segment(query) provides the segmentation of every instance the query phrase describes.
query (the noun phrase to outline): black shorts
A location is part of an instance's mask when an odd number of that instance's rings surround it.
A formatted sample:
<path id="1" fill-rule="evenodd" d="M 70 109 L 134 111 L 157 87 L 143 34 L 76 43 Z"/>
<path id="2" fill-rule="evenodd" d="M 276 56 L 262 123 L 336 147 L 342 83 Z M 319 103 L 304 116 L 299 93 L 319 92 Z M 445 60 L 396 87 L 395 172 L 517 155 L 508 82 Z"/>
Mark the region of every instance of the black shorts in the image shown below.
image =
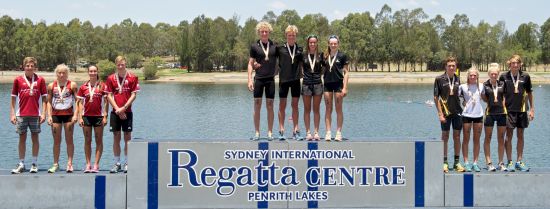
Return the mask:
<path id="1" fill-rule="evenodd" d="M 294 80 L 296 81 L 291 81 L 287 82 L 279 83 L 279 97 L 282 98 L 287 98 L 289 90 L 290 87 L 292 97 L 300 97 L 301 90 L 300 87 L 301 87 L 300 80 Z"/>
<path id="2" fill-rule="evenodd" d="M 74 115 L 52 115 L 52 122 L 55 123 L 67 123 L 71 122 L 71 120 L 73 116 Z"/>
<path id="3" fill-rule="evenodd" d="M 253 95 L 254 93 L 254 98 L 262 98 L 265 90 L 266 98 L 270 99 L 274 99 L 275 95 L 275 83 L 274 78 L 263 78 L 261 79 L 255 79 L 254 82 L 254 90 Z"/>
<path id="4" fill-rule="evenodd" d="M 529 122 L 527 112 L 509 112 L 507 116 L 507 128 L 513 129 L 516 128 L 527 128 L 529 124 Z"/>
<path id="5" fill-rule="evenodd" d="M 484 126 L 487 127 L 493 127 L 495 122 L 497 123 L 497 126 L 506 126 L 507 120 L 506 115 L 504 114 L 500 114 L 498 115 L 486 115 L 485 117 Z"/>
<path id="6" fill-rule="evenodd" d="M 445 123 L 441 123 L 441 130 L 444 131 L 449 131 L 452 124 L 453 129 L 456 130 L 462 130 L 463 125 L 462 121 L 462 117 L 458 115 L 454 114 L 453 114 L 446 117 L 446 121 Z"/>
<path id="7" fill-rule="evenodd" d="M 103 116 L 83 116 L 83 118 L 84 126 L 88 126 L 99 127 L 103 126 Z"/>
<path id="8" fill-rule="evenodd" d="M 463 116 L 462 119 L 463 123 L 482 123 L 483 119 L 483 117 L 479 117 L 475 118 Z"/>
<path id="9" fill-rule="evenodd" d="M 123 130 L 121 131 L 128 132 L 132 132 L 133 116 L 132 112 L 126 112 L 127 119 L 125 120 L 120 119 L 120 118 L 115 112 L 111 112 L 110 119 L 110 131 L 113 132 L 117 132 Z"/>
<path id="10" fill-rule="evenodd" d="M 331 83 L 325 83 L 324 86 L 324 92 L 336 92 L 334 93 L 342 92 L 343 84 L 343 82 L 333 82 Z"/>

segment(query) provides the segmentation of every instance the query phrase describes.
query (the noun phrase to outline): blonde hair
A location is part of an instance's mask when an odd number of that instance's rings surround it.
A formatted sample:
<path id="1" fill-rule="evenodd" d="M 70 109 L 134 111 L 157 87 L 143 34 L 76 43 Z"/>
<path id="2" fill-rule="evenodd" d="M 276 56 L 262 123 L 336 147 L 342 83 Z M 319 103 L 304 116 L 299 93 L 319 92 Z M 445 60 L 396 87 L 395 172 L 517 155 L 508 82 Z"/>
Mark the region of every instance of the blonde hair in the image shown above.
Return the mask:
<path id="1" fill-rule="evenodd" d="M 499 64 L 497 63 L 490 63 L 488 69 L 488 74 L 492 73 L 490 72 L 495 72 L 500 73 L 500 71 Z"/>
<path id="2" fill-rule="evenodd" d="M 256 30 L 257 34 L 259 34 L 261 29 L 265 29 L 269 31 L 270 33 L 274 30 L 273 29 L 270 23 L 269 23 L 265 21 L 261 21 L 263 22 L 259 22 L 256 26 Z"/>
<path id="3" fill-rule="evenodd" d="M 67 74 L 68 76 L 69 72 L 69 67 L 67 65 L 63 64 L 58 64 L 60 65 L 57 65 L 54 71 L 56 74 L 60 71 L 65 71 Z"/>
<path id="4" fill-rule="evenodd" d="M 123 61 L 127 62 L 125 57 L 121 55 L 117 56 L 115 60 L 115 64 L 117 64 L 122 61 Z"/>
<path id="5" fill-rule="evenodd" d="M 26 64 L 31 62 L 35 64 L 35 68 L 37 64 L 37 62 L 36 58 L 32 57 L 25 57 L 23 61 L 23 66 L 27 65 Z"/>
<path id="6" fill-rule="evenodd" d="M 293 33 L 298 34 L 298 30 L 297 26 L 293 25 L 289 25 L 285 30 L 285 34 L 288 34 L 290 32 L 295 32 Z"/>
<path id="7" fill-rule="evenodd" d="M 480 85 L 479 84 L 479 72 L 477 68 L 473 67 L 469 69 L 468 69 L 467 73 L 468 79 L 467 77 L 467 82 L 469 85 L 469 76 L 472 74 L 476 74 L 477 78 L 476 79 L 476 84 Z"/>
<path id="8" fill-rule="evenodd" d="M 507 62 L 508 66 L 509 65 L 513 62 L 517 62 L 521 65 L 522 64 L 522 60 L 520 56 L 521 55 L 515 54 L 514 55 L 513 54 Z"/>

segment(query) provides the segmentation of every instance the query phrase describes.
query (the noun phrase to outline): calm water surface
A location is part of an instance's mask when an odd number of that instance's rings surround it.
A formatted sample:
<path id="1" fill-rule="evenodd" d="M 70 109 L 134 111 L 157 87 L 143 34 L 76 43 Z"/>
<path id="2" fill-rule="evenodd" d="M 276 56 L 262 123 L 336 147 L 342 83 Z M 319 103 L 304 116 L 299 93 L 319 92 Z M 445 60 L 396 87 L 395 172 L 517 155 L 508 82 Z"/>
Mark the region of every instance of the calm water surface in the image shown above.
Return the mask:
<path id="1" fill-rule="evenodd" d="M 157 83 L 153 84 L 141 83 L 141 90 L 134 104 L 134 138 L 178 141 L 195 140 L 246 141 L 253 135 L 252 108 L 253 110 L 252 96 L 244 84 L 232 85 Z M 407 137 L 439 138 L 440 130 L 435 108 L 427 106 L 424 102 L 432 98 L 432 85 L 419 84 L 401 85 L 390 84 L 386 85 L 352 84 L 348 95 L 344 101 L 344 136 L 353 140 L 354 138 Z M 525 132 L 526 142 L 524 158 L 531 167 L 549 167 L 547 159 L 550 159 L 550 155 L 548 151 L 550 123 L 545 120 L 550 117 L 550 108 L 544 104 L 550 104 L 550 85 L 535 85 L 535 93 L 536 117 Z M 9 111 L 11 84 L 0 84 L 0 125 L 0 154 L 0 169 L 12 168 L 18 162 L 17 149 L 17 135 L 14 127 L 9 121 Z M 52 163 L 52 139 L 50 127 L 43 123 L 40 138 L 39 167 L 46 170 Z M 78 125 L 75 129 L 75 169 L 82 169 L 85 163 L 83 151 L 83 133 Z M 104 134 L 104 153 L 101 165 L 103 169 L 109 168 L 112 161 L 112 136 L 107 128 Z M 264 137 L 267 133 L 266 114 L 262 108 L 261 130 Z M 66 162 L 65 142 L 62 142 L 61 164 L 63 169 Z M 324 135 L 324 104 L 321 102 L 321 135 Z M 291 130 L 290 107 L 287 108 L 286 130 Z M 276 98 L 274 133 L 278 130 L 277 116 L 278 100 Z M 496 136 L 494 136 L 492 146 L 492 158 L 496 160 Z M 29 138 L 27 144 L 27 162 L 30 161 L 31 145 Z M 299 124 L 304 133 L 302 115 Z M 480 156 L 480 163 L 484 164 L 484 158 Z M 300 100 L 301 115 L 303 106 Z"/>

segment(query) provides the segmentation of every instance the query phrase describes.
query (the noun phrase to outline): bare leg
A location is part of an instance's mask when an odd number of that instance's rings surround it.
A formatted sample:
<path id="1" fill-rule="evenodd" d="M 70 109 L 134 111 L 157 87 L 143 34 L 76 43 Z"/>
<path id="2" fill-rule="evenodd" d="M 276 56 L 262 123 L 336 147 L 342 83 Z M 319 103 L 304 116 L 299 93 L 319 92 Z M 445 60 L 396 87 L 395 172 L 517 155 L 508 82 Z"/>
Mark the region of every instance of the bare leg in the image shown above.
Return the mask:
<path id="1" fill-rule="evenodd" d="M 53 149 L 54 163 L 54 164 L 58 164 L 59 161 L 60 149 L 61 138 L 62 124 L 58 123 L 52 123 L 52 133 L 54 141 Z"/>
<path id="2" fill-rule="evenodd" d="M 481 133 L 483 125 L 482 123 L 474 123 L 473 126 L 473 147 L 474 163 L 477 163 L 479 158 L 480 150 L 480 141 Z"/>
<path id="3" fill-rule="evenodd" d="M 512 145 L 513 133 L 513 129 L 507 128 L 506 137 L 506 143 L 505 141 L 506 149 L 506 154 L 508 161 L 512 161 Z"/>
<path id="4" fill-rule="evenodd" d="M 34 157 L 38 157 L 39 151 L 39 133 L 31 133 L 32 147 L 32 156 Z M 24 154 L 23 152 L 23 156 L 24 158 Z M 23 159 L 22 157 L 21 159 Z"/>
<path id="5" fill-rule="evenodd" d="M 268 133 L 272 133 L 274 118 L 274 114 L 273 107 L 274 99 L 266 99 L 266 103 L 268 119 Z"/>
<path id="6" fill-rule="evenodd" d="M 343 113 L 343 94 L 341 93 L 336 93 L 335 103 L 335 107 L 337 116 L 337 132 L 341 132 L 343 125 L 344 116 Z"/>
<path id="7" fill-rule="evenodd" d="M 453 134 L 454 150 L 454 155 L 456 156 L 460 156 L 461 145 L 460 138 L 460 130 L 453 130 Z"/>
<path id="8" fill-rule="evenodd" d="M 299 101 L 299 97 L 292 97 L 292 102 L 291 107 L 292 105 L 292 112 L 293 126 L 293 132 L 295 132 L 299 131 L 299 111 L 298 107 Z"/>
<path id="9" fill-rule="evenodd" d="M 464 123 L 463 126 L 463 138 L 462 147 L 462 151 L 464 162 L 464 163 L 468 163 L 469 153 L 468 154 L 470 135 L 472 124 L 470 123 Z"/>
<path id="10" fill-rule="evenodd" d="M 491 159 L 490 146 L 492 135 L 493 127 L 491 126 L 485 126 L 485 134 L 484 145 L 483 143 L 485 159 L 486 164 L 492 163 Z"/>
<path id="11" fill-rule="evenodd" d="M 503 160 L 503 159 L 505 147 L 505 140 L 504 136 L 506 131 L 506 127 L 504 126 L 498 126 L 497 129 L 498 148 L 498 157 L 499 163 L 504 161 Z"/>
<path id="12" fill-rule="evenodd" d="M 279 103 L 279 110 L 278 114 L 279 124 L 279 131 L 285 132 L 284 131 L 284 126 L 286 114 L 286 108 L 287 98 L 280 98 Z"/>
<path id="13" fill-rule="evenodd" d="M 254 119 L 255 133 L 258 134 L 259 134 L 260 128 L 260 112 L 262 104 L 262 98 L 254 98 L 254 110 L 253 115 Z"/>
<path id="14" fill-rule="evenodd" d="M 99 167 L 99 163 L 102 155 L 103 149 L 103 131 L 104 127 L 102 126 L 98 126 L 100 127 L 94 127 L 95 136 L 96 142 L 95 163 L 94 166 Z"/>
<path id="15" fill-rule="evenodd" d="M 68 157 L 68 161 L 67 163 L 68 165 L 72 165 L 74 153 L 74 146 L 73 137 L 74 127 L 74 123 L 68 122 L 70 123 L 64 123 L 63 125 L 65 129 L 65 137 L 67 153 Z"/>
<path id="16" fill-rule="evenodd" d="M 333 98 L 333 93 L 329 92 L 326 92 L 324 93 L 325 97 L 325 105 L 326 109 L 325 114 L 325 121 L 326 129 L 327 133 L 331 131 L 331 123 L 332 119 L 331 114 L 332 114 Z"/>
<path id="17" fill-rule="evenodd" d="M 303 97 L 304 109 L 304 124 L 306 131 L 306 133 L 310 133 L 310 118 L 312 102 L 312 96 L 308 96 L 304 95 Z"/>
<path id="18" fill-rule="evenodd" d="M 131 140 L 131 133 L 133 132 L 124 132 L 124 150 L 125 160 L 127 163 L 128 149 L 128 144 Z"/>
<path id="19" fill-rule="evenodd" d="M 517 145 L 517 160 L 518 162 L 522 161 L 523 156 L 524 142 L 524 128 L 517 128 L 517 140 L 518 138 Z"/>
<path id="20" fill-rule="evenodd" d="M 90 126 L 83 126 L 83 132 L 85 141 L 84 145 L 85 157 L 86 163 L 86 167 L 89 167 L 91 164 L 91 150 L 92 132 L 92 127 Z"/>
<path id="21" fill-rule="evenodd" d="M 314 132 L 317 133 L 319 132 L 320 120 L 320 105 L 322 98 L 322 96 L 320 95 L 316 96 L 313 96 L 313 103 L 314 121 Z"/>
<path id="22" fill-rule="evenodd" d="M 443 149 L 444 155 L 442 156 L 447 157 L 448 155 L 448 145 L 449 135 L 449 131 L 442 131 L 441 138 L 441 139 L 443 142 L 443 147 L 444 151 Z"/>
<path id="23" fill-rule="evenodd" d="M 118 157 L 120 157 L 121 151 L 120 143 L 121 139 L 121 131 L 117 131 L 113 132 L 113 151 L 115 158 Z M 119 163 L 118 161 L 117 163 Z"/>
<path id="24" fill-rule="evenodd" d="M 19 159 L 21 160 L 25 158 L 26 148 L 26 140 L 27 134 L 25 133 L 21 134 L 19 134 L 19 140 L 18 149 Z M 33 143 L 34 145 L 34 140 Z M 34 155 L 34 150 L 33 153 Z M 33 147 L 34 149 L 34 146 Z"/>

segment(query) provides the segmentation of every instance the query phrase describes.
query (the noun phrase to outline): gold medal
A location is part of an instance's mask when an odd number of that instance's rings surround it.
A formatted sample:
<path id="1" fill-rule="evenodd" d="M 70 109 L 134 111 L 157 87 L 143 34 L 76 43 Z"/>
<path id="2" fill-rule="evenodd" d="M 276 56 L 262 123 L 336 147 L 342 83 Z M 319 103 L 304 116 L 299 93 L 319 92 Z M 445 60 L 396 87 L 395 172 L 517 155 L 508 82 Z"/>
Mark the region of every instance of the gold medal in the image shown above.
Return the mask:
<path id="1" fill-rule="evenodd" d="M 517 93 L 515 94 L 519 93 L 518 87 L 519 85 L 519 80 L 520 80 L 519 76 L 520 76 L 518 71 L 517 74 L 516 79 L 514 79 L 514 77 L 510 71 L 510 75 L 512 79 L 514 86 L 515 90 L 514 88 L 514 93 Z"/>
<path id="2" fill-rule="evenodd" d="M 515 92 L 516 94 L 519 93 L 518 86 L 515 86 L 514 94 Z"/>
<path id="3" fill-rule="evenodd" d="M 494 86 L 491 84 L 493 92 L 494 98 L 494 103 L 497 103 L 498 101 L 498 82 L 496 86 Z"/>
<path id="4" fill-rule="evenodd" d="M 29 91 L 29 95 L 32 96 L 34 95 L 34 90 L 33 88 L 35 83 L 34 78 L 34 74 L 33 74 L 30 82 L 25 75 L 25 78 L 24 76 L 25 81 L 28 86 L 30 90 Z"/>
<path id="5" fill-rule="evenodd" d="M 269 45 L 269 41 L 268 39 L 267 46 L 265 49 L 262 43 L 261 44 L 261 40 L 259 44 L 260 45 L 265 55 L 265 56 L 264 60 L 267 61 L 269 61 L 269 49 L 270 43 Z"/>
<path id="6" fill-rule="evenodd" d="M 449 83 L 449 87 L 450 91 L 449 95 L 454 95 L 454 90 L 453 92 L 454 88 L 454 83 L 455 85 L 454 80 L 455 82 L 454 74 L 452 80 L 451 80 L 447 74 L 445 75 L 447 76 Z"/>

